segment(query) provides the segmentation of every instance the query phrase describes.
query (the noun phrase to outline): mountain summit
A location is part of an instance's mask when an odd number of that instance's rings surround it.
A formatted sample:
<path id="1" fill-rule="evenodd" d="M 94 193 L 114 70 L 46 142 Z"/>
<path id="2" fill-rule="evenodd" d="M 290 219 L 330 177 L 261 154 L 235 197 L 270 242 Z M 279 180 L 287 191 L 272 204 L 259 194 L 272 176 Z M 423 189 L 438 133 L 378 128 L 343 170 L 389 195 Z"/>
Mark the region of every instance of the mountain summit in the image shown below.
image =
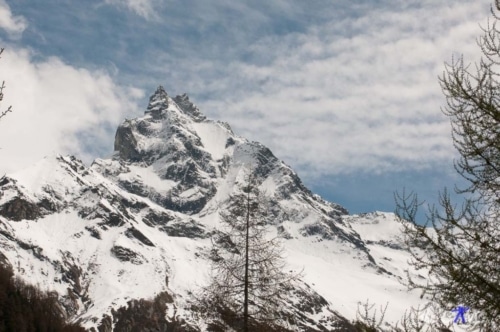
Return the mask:
<path id="1" fill-rule="evenodd" d="M 408 253 L 402 249 L 399 227 L 392 214 L 380 213 L 352 216 L 340 205 L 326 201 L 306 188 L 296 173 L 263 145 L 235 135 L 227 123 L 207 119 L 185 94 L 171 98 L 160 85 L 150 99 L 143 117 L 123 121 L 116 131 L 113 158 L 96 159 L 89 168 L 75 157 L 47 157 L 31 167 L 0 178 L 0 260 L 11 266 L 18 277 L 57 293 L 68 317 L 83 324 L 88 328 L 109 331 L 130 328 L 134 310 L 145 308 L 149 323 L 156 322 L 158 330 L 182 326 L 184 331 L 203 331 L 207 325 L 194 314 L 191 301 L 194 292 L 206 283 L 210 264 L 208 253 L 211 235 L 218 227 L 220 210 L 235 188 L 251 174 L 270 203 L 268 223 L 275 234 L 282 237 L 290 270 L 304 270 L 304 277 L 283 309 L 290 319 L 290 331 L 309 331 L 350 330 L 349 323 L 355 316 L 358 300 L 394 304 L 392 319 L 398 319 L 405 309 L 418 301 L 416 294 L 408 294 L 400 283 L 407 265 Z M 157 304 L 148 308 L 141 300 L 154 298 Z"/>

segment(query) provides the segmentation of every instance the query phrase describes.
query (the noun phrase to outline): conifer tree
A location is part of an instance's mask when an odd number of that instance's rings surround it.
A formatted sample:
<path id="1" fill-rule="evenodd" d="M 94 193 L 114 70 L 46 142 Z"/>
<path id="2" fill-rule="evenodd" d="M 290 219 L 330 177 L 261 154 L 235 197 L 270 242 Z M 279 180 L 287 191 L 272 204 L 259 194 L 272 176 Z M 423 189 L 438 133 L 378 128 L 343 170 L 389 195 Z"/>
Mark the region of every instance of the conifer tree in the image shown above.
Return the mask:
<path id="1" fill-rule="evenodd" d="M 278 322 L 278 311 L 283 296 L 290 287 L 292 281 L 297 279 L 300 275 L 284 272 L 285 265 L 281 243 L 278 238 L 269 236 L 268 222 L 269 224 L 268 205 L 264 196 L 259 190 L 253 178 L 249 177 L 246 184 L 241 187 L 237 187 L 220 214 L 222 227 L 213 239 L 211 283 L 206 289 L 204 298 L 209 309 L 216 314 L 234 328 L 247 332 L 258 326 L 272 325 Z"/>
<path id="2" fill-rule="evenodd" d="M 455 162 L 456 171 L 468 181 L 469 187 L 456 190 L 465 197 L 462 207 L 453 204 L 447 191 L 440 195 L 440 207 L 429 208 L 427 224 L 423 226 L 416 223 L 415 217 L 420 204 L 416 194 L 396 194 L 398 216 L 413 223 L 402 222 L 413 257 L 413 265 L 418 269 L 425 268 L 429 273 L 429 278 L 425 283 L 409 278 L 409 287 L 420 289 L 442 307 L 448 310 L 463 304 L 480 314 L 479 324 L 487 331 L 500 331 L 500 80 L 500 32 L 498 24 L 500 18 L 492 7 L 492 18 L 477 41 L 483 55 L 480 61 L 472 65 L 465 64 L 463 58 L 453 59 L 450 64 L 446 64 L 444 73 L 440 78 L 441 87 L 447 101 L 443 111 L 450 119 L 454 145 L 461 156 Z"/>

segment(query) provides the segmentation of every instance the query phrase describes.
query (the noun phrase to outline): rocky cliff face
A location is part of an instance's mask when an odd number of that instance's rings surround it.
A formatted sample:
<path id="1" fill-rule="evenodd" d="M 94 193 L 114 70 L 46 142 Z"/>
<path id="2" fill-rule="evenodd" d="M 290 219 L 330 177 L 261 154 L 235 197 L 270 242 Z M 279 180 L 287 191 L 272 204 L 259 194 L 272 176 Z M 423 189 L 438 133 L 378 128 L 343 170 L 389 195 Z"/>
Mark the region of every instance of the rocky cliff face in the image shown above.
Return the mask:
<path id="1" fill-rule="evenodd" d="M 49 289 L 57 291 L 69 317 L 82 322 L 89 328 L 109 331 L 123 323 L 124 312 L 140 306 L 168 312 L 164 322 L 156 316 L 157 325 L 166 328 L 182 321 L 186 330 L 201 330 L 203 325 L 190 311 L 190 297 L 205 282 L 210 265 L 206 254 L 212 232 L 217 228 L 220 208 L 228 198 L 234 187 L 251 172 L 270 203 L 269 225 L 283 239 L 291 270 L 304 270 L 304 280 L 297 285 L 296 298 L 291 299 L 283 310 L 294 314 L 296 330 L 322 331 L 341 326 L 348 330 L 348 323 L 340 314 L 353 318 L 357 302 L 374 295 L 380 298 L 379 283 L 393 291 L 402 292 L 404 288 L 398 284 L 406 264 L 407 254 L 401 249 L 397 224 L 391 215 L 379 214 L 352 216 L 341 206 L 324 200 L 307 189 L 294 171 L 264 146 L 235 135 L 228 124 L 207 119 L 186 95 L 171 98 L 160 86 L 151 97 L 144 116 L 124 121 L 117 130 L 115 140 L 115 155 L 109 159 L 97 159 L 89 168 L 74 157 L 48 157 L 30 168 L 0 179 L 0 251 L 19 277 Z M 389 235 L 380 234 L 371 239 L 367 226 L 383 223 L 381 230 L 390 229 Z M 360 286 L 358 291 L 350 294 L 344 289 L 371 277 L 370 283 Z M 140 299 L 152 299 L 151 308 L 146 304 Z M 158 303 L 153 301 L 159 294 L 163 294 Z"/>

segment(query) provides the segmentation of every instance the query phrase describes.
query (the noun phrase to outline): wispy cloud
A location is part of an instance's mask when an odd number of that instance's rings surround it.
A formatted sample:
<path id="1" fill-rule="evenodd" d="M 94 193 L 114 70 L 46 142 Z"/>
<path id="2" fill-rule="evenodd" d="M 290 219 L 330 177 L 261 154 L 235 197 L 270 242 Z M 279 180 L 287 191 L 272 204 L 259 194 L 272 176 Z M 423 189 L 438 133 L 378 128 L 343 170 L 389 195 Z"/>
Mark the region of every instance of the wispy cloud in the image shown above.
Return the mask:
<path id="1" fill-rule="evenodd" d="M 20 38 L 21 34 L 25 30 L 27 26 L 27 22 L 24 17 L 20 16 L 13 15 L 9 6 L 5 0 L 0 0 L 0 29 L 4 29 L 8 33 L 11 38 Z"/>
<path id="2" fill-rule="evenodd" d="M 323 25 L 311 25 L 305 32 L 296 32 L 277 37 L 273 35 L 261 38 L 247 47 L 248 58 L 259 61 L 231 61 L 217 79 L 194 79 L 204 71 L 184 71 L 185 82 L 203 82 L 191 89 L 211 92 L 214 97 L 206 96 L 201 102 L 203 110 L 232 123 L 238 132 L 269 145 L 278 155 L 300 169 L 302 174 L 318 176 L 359 172 L 376 173 L 428 169 L 449 161 L 455 156 L 451 143 L 449 122 L 439 111 L 444 102 L 437 79 L 443 68 L 443 64 L 455 52 L 464 53 L 466 59 L 477 60 L 476 36 L 481 32 L 478 25 L 488 16 L 488 6 L 467 2 L 450 2 L 413 2 L 411 10 L 402 2 L 394 6 L 367 7 L 355 17 L 338 17 Z M 213 62 L 197 63 L 202 69 L 214 66 Z"/>
<path id="3" fill-rule="evenodd" d="M 112 79 L 152 90 L 158 84 L 163 84 L 173 93 L 188 92 L 206 115 L 230 122 L 237 133 L 266 144 L 280 157 L 309 177 L 363 172 L 367 174 L 429 169 L 450 161 L 455 153 L 451 145 L 449 123 L 439 110 L 444 101 L 436 78 L 453 53 L 464 53 L 465 59 L 475 60 L 478 56 L 475 40 L 480 31 L 477 22 L 484 22 L 489 12 L 489 1 L 462 0 L 354 1 L 255 0 L 251 1 L 101 0 L 101 7 L 78 1 L 77 9 L 48 0 L 49 10 L 59 12 L 47 23 L 41 7 L 26 6 L 24 13 L 29 13 L 30 23 L 45 36 L 44 52 L 61 50 L 60 59 L 90 68 L 114 67 L 117 76 L 86 70 L 93 77 L 107 77 L 119 91 L 121 86 Z M 112 137 L 108 135 L 102 145 L 112 146 Z M 21 8 L 10 2 L 13 10 Z"/>
<path id="4" fill-rule="evenodd" d="M 106 4 L 115 5 L 121 7 L 126 8 L 130 10 L 136 14 L 148 20 L 158 18 L 155 6 L 157 5 L 158 1 L 152 0 L 104 0 Z"/>

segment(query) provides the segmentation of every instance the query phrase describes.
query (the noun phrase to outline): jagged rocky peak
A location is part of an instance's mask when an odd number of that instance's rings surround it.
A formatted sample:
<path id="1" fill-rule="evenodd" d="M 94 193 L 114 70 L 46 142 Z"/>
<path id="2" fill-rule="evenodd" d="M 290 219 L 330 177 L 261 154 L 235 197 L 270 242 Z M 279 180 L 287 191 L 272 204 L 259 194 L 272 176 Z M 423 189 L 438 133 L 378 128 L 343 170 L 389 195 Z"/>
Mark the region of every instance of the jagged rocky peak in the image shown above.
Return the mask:
<path id="1" fill-rule="evenodd" d="M 150 167 L 157 178 L 155 183 L 144 181 L 144 179 L 132 176 L 117 175 L 121 186 L 139 195 L 148 195 L 154 191 L 154 201 L 164 207 L 188 213 L 197 213 L 216 192 L 216 179 L 229 168 L 229 157 L 237 141 L 242 140 L 235 136 L 228 125 L 217 121 L 208 120 L 190 100 L 186 94 L 170 98 L 161 85 L 152 95 L 144 116 L 125 121 L 118 127 L 115 138 L 115 161 L 142 167 Z"/>
<path id="2" fill-rule="evenodd" d="M 175 102 L 184 113 L 192 117 L 195 121 L 199 122 L 205 120 L 206 118 L 200 111 L 196 105 L 190 101 L 188 95 L 186 93 L 177 96 L 173 99 Z"/>
<path id="3" fill-rule="evenodd" d="M 150 114 L 153 119 L 157 120 L 167 117 L 169 112 L 181 111 L 185 115 L 189 116 L 193 121 L 200 122 L 206 119 L 206 118 L 195 104 L 190 101 L 188 95 L 185 93 L 172 98 L 168 94 L 161 84 L 150 97 L 148 105 L 145 114 Z"/>
<path id="4" fill-rule="evenodd" d="M 169 106 L 169 97 L 167 93 L 161 85 L 156 90 L 153 95 L 150 96 L 149 103 L 147 109 L 146 114 L 150 113 L 153 118 L 160 118 L 163 110 L 164 112 Z"/>
<path id="5" fill-rule="evenodd" d="M 171 99 L 164 90 L 160 85 L 151 97 L 146 113 L 143 117 L 125 121 L 117 130 L 115 141 L 115 161 L 133 164 L 140 167 L 151 167 L 160 181 L 166 181 L 162 185 L 149 183 L 143 179 L 134 176 L 116 175 L 122 187 L 139 195 L 151 197 L 153 191 L 156 204 L 188 214 L 200 212 L 218 192 L 217 183 L 218 179 L 236 176 L 239 168 L 250 167 L 264 189 L 269 189 L 276 200 L 290 199 L 295 195 L 300 196 L 307 204 L 328 206 L 328 218 L 339 220 L 339 216 L 348 212 L 338 205 L 325 202 L 315 197 L 302 183 L 297 174 L 276 157 L 268 148 L 257 142 L 251 142 L 234 134 L 228 124 L 207 119 L 189 99 L 186 94 Z"/>
<path id="6" fill-rule="evenodd" d="M 200 137 L 203 133 L 198 134 L 196 124 L 209 124 L 213 126 L 218 126 L 225 129 L 229 134 L 233 134 L 229 125 L 208 120 L 200 111 L 196 105 L 190 101 L 188 95 L 184 94 L 171 98 L 161 85 L 151 96 L 144 116 L 135 119 L 125 120 L 119 127 L 116 132 L 114 149 L 122 160 L 134 162 L 145 162 L 150 163 L 160 158 L 166 154 L 166 150 L 170 150 L 175 141 L 190 145 L 199 145 Z M 174 136 L 178 140 L 171 140 Z"/>

